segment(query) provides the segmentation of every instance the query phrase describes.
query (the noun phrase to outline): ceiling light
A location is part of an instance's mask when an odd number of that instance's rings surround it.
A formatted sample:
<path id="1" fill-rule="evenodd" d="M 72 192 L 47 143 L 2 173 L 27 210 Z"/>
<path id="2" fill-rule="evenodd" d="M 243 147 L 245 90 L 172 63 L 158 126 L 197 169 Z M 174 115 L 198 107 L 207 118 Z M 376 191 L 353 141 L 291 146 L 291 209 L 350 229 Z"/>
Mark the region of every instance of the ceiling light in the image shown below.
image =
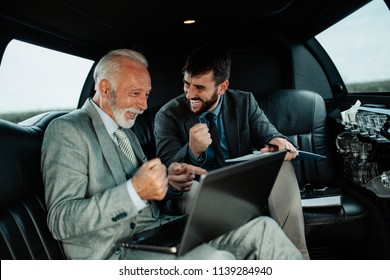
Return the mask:
<path id="1" fill-rule="evenodd" d="M 190 19 L 183 21 L 184 24 L 193 24 L 197 21 Z"/>

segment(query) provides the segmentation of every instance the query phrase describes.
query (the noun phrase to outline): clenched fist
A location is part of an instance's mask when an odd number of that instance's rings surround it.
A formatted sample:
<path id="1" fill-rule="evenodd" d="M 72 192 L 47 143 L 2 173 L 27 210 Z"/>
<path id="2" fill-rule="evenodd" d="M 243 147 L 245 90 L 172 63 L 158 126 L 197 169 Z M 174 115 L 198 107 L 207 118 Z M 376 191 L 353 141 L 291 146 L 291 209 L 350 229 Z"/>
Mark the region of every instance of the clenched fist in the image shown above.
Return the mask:
<path id="1" fill-rule="evenodd" d="M 211 136 L 209 132 L 209 129 L 206 124 L 202 123 L 198 123 L 191 128 L 190 127 L 189 134 L 189 147 L 194 155 L 197 157 L 203 152 L 207 149 L 207 148 L 212 142 Z"/>
<path id="2" fill-rule="evenodd" d="M 168 188 L 168 179 L 165 165 L 161 163 L 160 159 L 156 158 L 143 164 L 138 170 L 131 180 L 135 190 L 138 194 L 143 200 L 162 200 L 165 196 L 167 192 Z"/>

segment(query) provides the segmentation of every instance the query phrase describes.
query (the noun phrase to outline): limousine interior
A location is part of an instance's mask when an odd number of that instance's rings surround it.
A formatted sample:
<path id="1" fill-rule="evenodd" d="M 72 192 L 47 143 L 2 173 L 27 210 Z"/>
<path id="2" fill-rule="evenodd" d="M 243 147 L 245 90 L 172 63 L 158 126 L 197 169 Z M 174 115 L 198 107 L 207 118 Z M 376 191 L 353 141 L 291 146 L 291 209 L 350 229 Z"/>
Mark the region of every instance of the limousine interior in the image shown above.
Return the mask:
<path id="1" fill-rule="evenodd" d="M 181 69 L 189 52 L 199 45 L 210 44 L 225 47 L 232 57 L 232 69 L 229 87 L 252 92 L 263 110 L 277 129 L 298 144 L 300 149 L 326 156 L 326 160 L 295 161 L 294 165 L 303 199 L 318 197 L 341 197 L 341 205 L 304 207 L 306 238 L 311 259 L 390 259 L 390 119 L 386 117 L 390 114 L 389 29 L 376 25 L 367 35 L 381 34 L 382 41 L 359 34 L 359 20 L 367 28 L 378 19 L 390 20 L 389 0 L 266 0 L 158 1 L 149 0 L 139 1 L 113 0 L 109 1 L 77 0 L 1 0 L 0 5 L 0 83 L 10 87 L 0 87 L 0 182 L 0 259 L 66 259 L 60 243 L 53 238 L 46 224 L 46 211 L 40 163 L 40 149 L 44 132 L 51 120 L 78 108 L 94 93 L 93 68 L 102 55 L 113 49 L 130 48 L 141 52 L 148 58 L 153 87 L 148 103 L 149 109 L 137 118 L 134 130 L 148 158 L 156 157 L 153 130 L 155 114 L 162 105 L 183 92 Z M 57 62 L 47 72 L 60 75 L 60 80 L 53 82 L 48 74 L 40 74 L 40 70 L 53 53 L 66 55 L 62 62 Z M 14 44 L 48 50 L 48 58 L 36 55 L 29 48 L 13 54 L 11 49 Z M 337 26 L 355 15 L 358 20 L 342 29 Z M 354 80 L 348 71 L 355 70 L 368 77 Z M 329 40 L 345 55 L 338 56 L 330 50 Z M 67 66 L 75 58 L 83 61 L 83 72 L 80 65 Z M 367 21 L 370 11 L 380 11 L 381 16 L 375 14 L 375 20 Z M 361 45 L 371 46 L 368 52 L 360 49 Z M 9 71 L 12 66 L 18 66 L 13 76 Z M 75 97 L 69 104 L 64 101 L 71 95 Z M 34 82 L 21 78 L 24 72 Z M 327 37 L 324 33 L 338 30 Z M 42 94 L 48 88 L 49 94 Z"/>

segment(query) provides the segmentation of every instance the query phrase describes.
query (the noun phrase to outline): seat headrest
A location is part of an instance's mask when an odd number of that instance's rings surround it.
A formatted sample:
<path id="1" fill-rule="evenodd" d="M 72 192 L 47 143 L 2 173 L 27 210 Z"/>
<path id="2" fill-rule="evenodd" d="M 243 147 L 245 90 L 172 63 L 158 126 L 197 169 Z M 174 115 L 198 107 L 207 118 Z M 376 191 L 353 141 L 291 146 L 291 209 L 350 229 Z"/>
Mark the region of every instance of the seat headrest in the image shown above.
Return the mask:
<path id="1" fill-rule="evenodd" d="M 285 89 L 275 91 L 270 94 L 255 97 L 259 101 L 259 105 L 273 124 L 277 127 L 280 132 L 288 136 L 293 135 L 310 133 L 320 128 L 312 127 L 315 126 L 324 126 L 326 115 L 326 110 L 324 101 L 319 94 L 308 90 Z"/>
<path id="2" fill-rule="evenodd" d="M 40 169 L 40 151 L 43 134 L 43 130 L 37 127 L 23 127 L 0 119 L 0 168 L 1 172 L 0 177 L 0 204 L 4 207 L 24 197 L 37 192 L 36 188 L 42 186 L 42 181 Z"/>
<path id="3" fill-rule="evenodd" d="M 0 120 L 0 203 L 4 207 L 11 204 L 15 201 L 19 200 L 32 194 L 43 194 L 43 184 L 40 165 L 41 148 L 44 132 L 50 121 L 67 112 L 51 112 L 40 115 L 39 118 L 32 118 L 29 126 L 25 121 L 24 125 L 16 124 L 4 120 Z"/>

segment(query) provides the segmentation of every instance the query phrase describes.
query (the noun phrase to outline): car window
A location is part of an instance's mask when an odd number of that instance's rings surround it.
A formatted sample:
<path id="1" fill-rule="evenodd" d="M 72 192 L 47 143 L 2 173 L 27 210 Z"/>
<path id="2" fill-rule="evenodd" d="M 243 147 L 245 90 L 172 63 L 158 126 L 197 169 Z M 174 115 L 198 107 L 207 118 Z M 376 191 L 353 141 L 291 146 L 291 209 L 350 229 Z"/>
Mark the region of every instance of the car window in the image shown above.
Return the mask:
<path id="1" fill-rule="evenodd" d="M 349 93 L 361 93 L 390 92 L 390 12 L 383 0 L 374 0 L 369 3 L 354 13 L 323 32 L 316 37 L 336 65 Z"/>
<path id="2" fill-rule="evenodd" d="M 71 110 L 76 108 L 84 82 L 94 62 L 90 60 L 45 48 L 17 40 L 12 40 L 8 45 L 2 58 L 0 69 L 0 119 L 5 119 L 16 123 L 43 112 L 54 110 Z"/>

